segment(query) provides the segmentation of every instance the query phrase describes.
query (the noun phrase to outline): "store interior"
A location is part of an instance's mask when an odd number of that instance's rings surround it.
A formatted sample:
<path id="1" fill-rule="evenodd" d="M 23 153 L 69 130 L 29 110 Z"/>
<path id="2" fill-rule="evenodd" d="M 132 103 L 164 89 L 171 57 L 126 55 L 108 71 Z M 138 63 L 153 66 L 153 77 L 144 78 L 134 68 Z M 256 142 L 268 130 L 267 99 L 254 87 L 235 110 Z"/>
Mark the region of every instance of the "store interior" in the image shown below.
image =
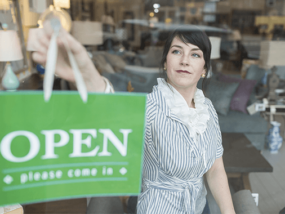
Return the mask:
<path id="1" fill-rule="evenodd" d="M 186 31 L 203 30 L 209 37 L 212 45 L 211 64 L 210 72 L 206 78 L 206 84 L 203 88 L 200 80 L 197 85 L 212 102 L 218 114 L 222 133 L 242 133 L 249 140 L 251 147 L 255 148 L 270 164 L 274 168 L 273 172 L 254 172 L 248 173 L 246 178 L 251 185 L 251 192 L 259 194 L 258 211 L 263 214 L 284 213 L 280 211 L 285 207 L 285 174 L 284 161 L 285 153 L 284 146 L 277 149 L 278 154 L 273 154 L 267 139 L 273 120 L 279 123 L 279 134 L 284 140 L 285 134 L 285 59 L 285 0 L 280 0 L 0 0 L 0 93 L 31 90 L 42 91 L 45 74 L 45 65 L 36 64 L 32 59 L 33 52 L 38 50 L 32 44 L 33 38 L 38 31 L 42 29 L 44 22 L 56 17 L 60 20 L 62 27 L 84 46 L 99 73 L 111 82 L 116 92 L 137 93 L 150 93 L 162 73 L 161 58 L 166 38 L 174 29 L 181 29 Z M 133 203 L 128 196 L 108 198 L 91 199 L 92 203 L 89 207 L 84 205 L 90 204 L 90 199 L 74 199 L 76 205 L 72 209 L 79 209 L 77 213 L 100 213 L 95 207 L 104 204 L 102 209 L 106 209 L 110 206 L 120 207 L 108 213 L 127 213 L 128 202 Z M 64 209 L 72 204 L 71 200 L 55 201 L 48 209 L 48 203 L 26 205 L 26 213 L 34 213 L 45 208 L 45 213 L 56 213 L 54 209 Z M 76 85 L 55 75 L 53 87 L 53 91 L 77 91 Z M 232 193 L 246 188 L 240 182 L 241 176 L 228 176 Z M 216 205 L 210 203 L 212 213 L 220 213 Z M 5 43 L 4 36 L 14 39 L 12 43 Z M 6 30 L 12 33 L 3 35 Z"/>

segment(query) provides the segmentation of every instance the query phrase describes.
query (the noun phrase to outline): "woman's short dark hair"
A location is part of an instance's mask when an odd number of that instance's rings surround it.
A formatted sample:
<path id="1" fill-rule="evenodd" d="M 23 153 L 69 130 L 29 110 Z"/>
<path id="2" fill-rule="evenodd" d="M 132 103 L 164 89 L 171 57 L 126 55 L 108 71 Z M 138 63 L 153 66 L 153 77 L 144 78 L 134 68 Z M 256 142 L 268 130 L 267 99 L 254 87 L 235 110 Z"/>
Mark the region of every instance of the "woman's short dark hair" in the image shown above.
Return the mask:
<path id="1" fill-rule="evenodd" d="M 202 50 L 205 63 L 206 77 L 208 73 L 210 66 L 211 45 L 211 43 L 208 37 L 205 32 L 202 31 L 197 28 L 197 30 L 191 30 L 177 29 L 170 34 L 167 39 L 166 39 L 162 57 L 160 67 L 163 71 L 163 76 L 166 82 L 167 80 L 167 74 L 165 70 L 162 68 L 164 68 L 164 64 L 166 61 L 167 55 L 169 51 L 172 42 L 175 37 L 178 37 L 182 42 L 186 43 L 190 43 L 198 47 Z M 202 88 L 204 88 L 205 80 L 207 78 L 204 78 L 202 84 Z"/>

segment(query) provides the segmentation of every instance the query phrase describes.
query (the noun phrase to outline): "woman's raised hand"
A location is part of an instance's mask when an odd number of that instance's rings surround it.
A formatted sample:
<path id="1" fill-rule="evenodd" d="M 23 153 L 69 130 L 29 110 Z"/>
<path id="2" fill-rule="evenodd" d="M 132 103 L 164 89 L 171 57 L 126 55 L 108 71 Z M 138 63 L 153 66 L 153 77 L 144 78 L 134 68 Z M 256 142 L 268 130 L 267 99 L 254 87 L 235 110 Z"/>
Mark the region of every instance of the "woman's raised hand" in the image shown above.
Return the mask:
<path id="1" fill-rule="evenodd" d="M 95 67 L 87 52 L 84 47 L 67 32 L 61 27 L 59 34 L 57 38 L 58 50 L 57 62 L 56 64 L 55 73 L 61 78 L 74 83 L 75 81 L 72 69 L 69 62 L 65 46 L 69 48 L 73 54 L 78 66 L 79 70 L 80 70 L 88 91 L 104 91 L 106 86 L 105 87 L 105 82 Z M 47 55 L 49 45 L 53 32 L 52 28 L 49 21 L 46 21 L 44 24 L 43 30 L 38 31 L 36 38 L 33 42 L 33 47 L 37 50 L 33 53 L 32 57 L 34 61 L 44 66 L 46 65 Z"/>

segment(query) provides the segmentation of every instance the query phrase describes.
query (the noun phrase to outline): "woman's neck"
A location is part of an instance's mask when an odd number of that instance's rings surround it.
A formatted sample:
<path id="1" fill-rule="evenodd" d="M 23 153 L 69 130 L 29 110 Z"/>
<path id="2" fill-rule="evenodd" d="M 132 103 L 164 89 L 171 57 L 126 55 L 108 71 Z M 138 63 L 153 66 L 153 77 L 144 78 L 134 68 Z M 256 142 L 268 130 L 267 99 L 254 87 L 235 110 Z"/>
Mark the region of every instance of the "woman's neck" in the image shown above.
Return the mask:
<path id="1" fill-rule="evenodd" d="M 195 85 L 191 87 L 184 88 L 178 87 L 174 85 L 171 84 L 182 96 L 186 102 L 189 107 L 191 108 L 195 108 L 194 98 L 196 91 L 197 90 L 196 85 Z"/>

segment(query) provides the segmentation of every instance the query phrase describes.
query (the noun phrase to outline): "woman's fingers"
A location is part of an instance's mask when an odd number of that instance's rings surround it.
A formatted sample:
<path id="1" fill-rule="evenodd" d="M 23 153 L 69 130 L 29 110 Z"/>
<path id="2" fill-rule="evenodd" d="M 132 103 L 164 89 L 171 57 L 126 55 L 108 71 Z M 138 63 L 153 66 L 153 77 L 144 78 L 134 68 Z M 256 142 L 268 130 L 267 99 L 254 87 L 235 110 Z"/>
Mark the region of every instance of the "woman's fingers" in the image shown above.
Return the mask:
<path id="1" fill-rule="evenodd" d="M 38 31 L 37 38 L 38 41 L 40 45 L 41 45 L 46 48 L 46 50 L 48 49 L 50 41 L 50 37 L 47 37 L 49 36 L 45 33 L 44 29 L 40 29 L 42 30 Z"/>
<path id="2" fill-rule="evenodd" d="M 35 52 L 40 52 L 42 54 L 46 54 L 48 49 L 48 48 L 40 44 L 38 40 L 37 42 L 34 43 L 33 46 L 35 50 Z"/>
<path id="3" fill-rule="evenodd" d="M 33 60 L 38 63 L 42 65 L 43 66 L 45 66 L 46 62 L 46 54 L 42 54 L 41 52 L 33 52 L 32 57 Z"/>
<path id="4" fill-rule="evenodd" d="M 36 34 L 32 37 L 35 38 L 30 42 L 32 43 L 31 45 L 33 48 L 35 52 L 33 53 L 32 57 L 34 61 L 40 64 L 45 65 L 46 61 L 46 55 L 48 50 L 50 39 L 46 33 L 44 29 L 40 28 L 42 29 L 37 29 L 34 33 Z"/>
<path id="5" fill-rule="evenodd" d="M 52 37 L 53 31 L 52 26 L 51 28 L 50 20 L 46 20 L 43 24 L 43 28 L 44 32 L 48 39 L 50 39 Z"/>
<path id="6" fill-rule="evenodd" d="M 71 35 L 63 29 L 62 28 L 59 35 L 59 39 L 60 45 L 61 45 L 70 49 L 70 50 L 73 54 L 76 59 L 76 60 L 79 64 L 82 59 L 85 63 L 86 62 L 86 58 L 85 58 L 87 54 L 86 49 L 82 46 L 83 45 L 79 42 Z"/>

